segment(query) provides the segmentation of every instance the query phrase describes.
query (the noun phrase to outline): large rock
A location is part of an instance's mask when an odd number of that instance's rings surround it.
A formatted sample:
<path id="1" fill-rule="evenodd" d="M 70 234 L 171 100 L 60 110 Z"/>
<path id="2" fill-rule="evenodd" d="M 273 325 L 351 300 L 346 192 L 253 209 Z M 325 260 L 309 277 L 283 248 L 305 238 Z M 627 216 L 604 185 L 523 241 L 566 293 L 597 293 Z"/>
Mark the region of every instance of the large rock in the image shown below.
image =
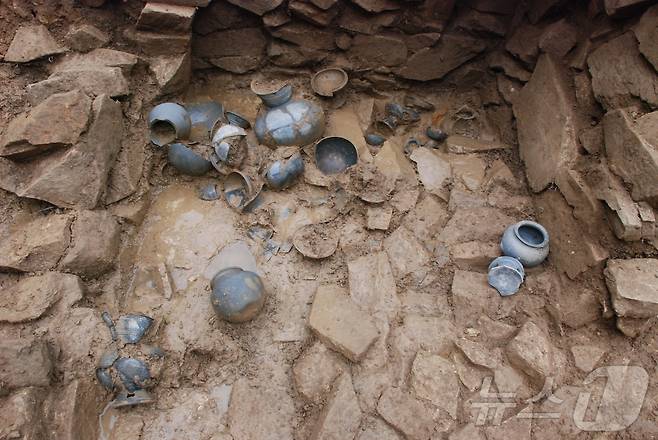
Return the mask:
<path id="1" fill-rule="evenodd" d="M 7 51 L 4 56 L 4 62 L 23 63 L 35 60 L 50 55 L 62 53 L 67 50 L 60 46 L 54 39 L 45 26 L 41 25 L 29 25 L 18 28 Z"/>
<path id="2" fill-rule="evenodd" d="M 639 50 L 658 72 L 658 47 L 655 43 L 658 39 L 658 4 L 648 9 L 644 14 L 637 25 L 633 29 L 636 37 L 639 43 Z"/>
<path id="3" fill-rule="evenodd" d="M 524 325 L 514 339 L 508 344 L 506 349 L 509 360 L 516 366 L 533 379 L 538 385 L 543 386 L 546 378 L 551 377 L 557 372 L 555 349 L 545 334 L 537 325 L 528 320 Z"/>
<path id="4" fill-rule="evenodd" d="M 607 113 L 604 118 L 605 149 L 610 169 L 627 183 L 630 184 L 632 197 L 636 200 L 647 200 L 657 207 L 658 199 L 658 112 L 653 112 L 645 115 L 634 121 L 625 110 L 616 110 Z"/>
<path id="5" fill-rule="evenodd" d="M 375 35 L 384 27 L 391 26 L 397 17 L 395 13 L 383 13 L 374 15 L 366 13 L 359 9 L 345 5 L 338 18 L 337 22 L 337 26 L 347 31 L 370 35 Z"/>
<path id="6" fill-rule="evenodd" d="M 13 226 L 0 244 L 0 269 L 27 272 L 48 270 L 53 268 L 59 261 L 69 245 L 70 239 L 70 226 L 73 219 L 67 215 L 49 215 L 40 217 L 30 221 L 23 221 Z"/>
<path id="7" fill-rule="evenodd" d="M 333 50 L 335 47 L 335 39 L 334 32 L 324 29 L 319 28 L 309 24 L 301 22 L 291 22 L 275 29 L 270 30 L 272 36 L 289 42 L 305 48 L 321 50 Z M 314 38 L 309 38 L 310 34 Z"/>
<path id="8" fill-rule="evenodd" d="M 167 32 L 185 32 L 190 30 L 194 16 L 196 11 L 195 7 L 184 6 L 161 3 L 149 2 L 144 7 L 137 22 L 137 29 Z"/>
<path id="9" fill-rule="evenodd" d="M 50 394 L 49 399 L 44 405 L 51 424 L 49 428 L 50 437 L 64 440 L 91 439 L 98 437 L 99 424 L 93 422 L 102 410 L 105 403 L 106 395 L 96 382 L 88 378 L 73 380 L 57 391 Z"/>
<path id="10" fill-rule="evenodd" d="M 116 161 L 109 174 L 107 188 L 104 201 L 106 205 L 114 203 L 127 197 L 136 191 L 141 178 L 146 155 L 145 154 L 145 147 L 147 140 L 143 138 L 143 142 L 139 142 L 140 139 L 125 139 L 123 145 L 117 156 Z"/>
<path id="11" fill-rule="evenodd" d="M 295 387 L 299 394 L 307 400 L 314 403 L 320 403 L 329 392 L 334 381 L 343 373 L 347 370 L 347 366 L 343 359 L 337 354 L 325 347 L 325 345 L 318 341 L 310 347 L 296 360 L 292 370 Z"/>
<path id="12" fill-rule="evenodd" d="M 162 33 L 147 31 L 136 31 L 132 29 L 128 29 L 125 33 L 127 39 L 134 43 L 135 47 L 139 47 L 140 51 L 149 56 L 170 56 L 178 54 L 182 54 L 189 51 L 191 39 L 191 32 L 177 33 Z"/>
<path id="13" fill-rule="evenodd" d="M 398 278 L 402 278 L 417 271 L 421 271 L 430 261 L 430 255 L 414 235 L 405 226 L 400 226 L 388 237 L 384 241 L 384 245 L 395 274 Z"/>
<path id="14" fill-rule="evenodd" d="M 411 380 L 411 386 L 417 396 L 430 402 L 435 406 L 447 412 L 453 419 L 457 419 L 457 413 L 459 402 L 459 395 L 460 391 L 459 380 L 453 364 L 450 360 L 434 354 L 420 351 L 413 362 Z"/>
<path id="15" fill-rule="evenodd" d="M 352 41 L 352 46 L 348 52 L 348 57 L 356 67 L 363 68 L 374 68 L 384 66 L 391 67 L 403 64 L 407 58 L 407 48 L 403 40 L 399 38 L 379 35 L 370 36 L 368 35 L 357 35 Z"/>
<path id="16" fill-rule="evenodd" d="M 324 10 L 304 1 L 297 0 L 293 0 L 289 2 L 288 8 L 291 13 L 313 24 L 320 26 L 328 26 L 338 14 L 339 10 L 335 8 Z"/>
<path id="17" fill-rule="evenodd" d="M 95 96 L 106 95 L 110 97 L 119 97 L 129 95 L 129 85 L 120 68 L 116 67 L 90 67 L 73 70 L 67 70 L 55 72 L 45 80 L 32 84 L 27 87 L 27 93 L 28 99 L 33 106 L 54 94 L 66 92 L 77 89 L 89 95 Z"/>
<path id="18" fill-rule="evenodd" d="M 72 243 L 67 254 L 61 262 L 61 268 L 74 273 L 88 277 L 97 276 L 110 270 L 113 266 L 115 258 L 118 252 L 120 241 L 120 230 L 117 223 L 108 211 L 81 211 L 78 215 L 72 229 Z"/>
<path id="19" fill-rule="evenodd" d="M 427 191 L 447 201 L 449 194 L 447 186 L 452 175 L 451 165 L 444 157 L 434 153 L 431 149 L 422 147 L 413 151 L 409 158 L 417 164 L 418 173 L 420 180 Z"/>
<path id="20" fill-rule="evenodd" d="M 410 57 L 402 68 L 396 73 L 403 78 L 423 81 L 427 81 L 441 78 L 450 72 L 473 58 L 487 48 L 486 43 L 482 40 L 477 39 L 461 35 L 453 35 L 448 34 L 442 36 L 438 43 L 434 47 L 430 47 L 420 50 Z"/>
<path id="21" fill-rule="evenodd" d="M 389 313 L 395 313 L 399 306 L 400 302 L 397 295 L 395 279 L 393 275 L 387 254 L 384 252 L 378 252 L 373 254 L 369 254 L 348 262 L 348 266 L 350 293 L 352 300 L 360 306 L 367 310 L 384 312 Z"/>
<path id="22" fill-rule="evenodd" d="M 206 35 L 198 37 L 193 40 L 193 52 L 195 56 L 206 58 L 217 58 L 229 56 L 261 56 L 265 51 L 267 41 L 262 31 L 258 28 L 245 28 L 241 29 L 236 29 L 216 31 Z"/>
<path id="23" fill-rule="evenodd" d="M 87 52 L 105 45 L 109 42 L 110 38 L 107 34 L 96 27 L 88 24 L 72 25 L 66 36 L 66 39 L 71 49 L 81 52 Z"/>
<path id="24" fill-rule="evenodd" d="M 328 440 L 353 439 L 357 432 L 361 422 L 362 413 L 354 389 L 349 373 L 344 373 L 336 382 L 333 388 L 331 396 L 328 399 L 319 417 L 315 427 L 310 437 L 310 440 Z"/>
<path id="25" fill-rule="evenodd" d="M 609 260 L 604 273 L 607 285 L 610 292 L 613 307 L 618 316 L 626 318 L 650 318 L 658 316 L 658 279 L 656 275 L 658 271 L 658 260 L 647 258 L 637 258 L 625 260 Z"/>
<path id="26" fill-rule="evenodd" d="M 612 109 L 634 105 L 639 100 L 643 101 L 653 108 L 658 107 L 658 76 L 656 72 L 640 53 L 636 39 L 632 32 L 628 32 L 607 42 L 591 53 L 588 59 L 588 64 L 592 79 L 592 86 L 597 100 L 607 109 Z"/>
<path id="27" fill-rule="evenodd" d="M 222 1 L 214 1 L 198 15 L 194 18 L 193 25 L 193 29 L 196 34 L 205 35 L 218 30 L 229 29 L 249 28 L 259 26 L 260 22 L 260 18 L 252 14 L 245 14 L 243 9 L 233 5 L 231 3 Z"/>
<path id="28" fill-rule="evenodd" d="M 555 181 L 561 169 L 570 169 L 577 156 L 578 149 L 576 116 L 574 112 L 575 104 L 575 97 L 569 85 L 569 78 L 564 66 L 550 55 L 544 54 L 540 58 L 532 77 L 514 101 L 513 109 L 517 122 L 520 155 L 525 164 L 527 178 L 532 191 L 539 192 Z"/>
<path id="29" fill-rule="evenodd" d="M 253 13 L 261 16 L 266 13 L 278 7 L 284 0 L 227 0 L 231 3 L 235 5 L 245 9 Z"/>
<path id="30" fill-rule="evenodd" d="M 54 148 L 70 146 L 76 143 L 82 133 L 86 130 L 91 108 L 91 99 L 79 90 L 75 90 L 70 92 L 53 95 L 35 107 L 30 112 L 18 116 L 12 120 L 6 129 L 0 142 L 0 156 L 8 157 L 14 159 L 20 159 L 39 154 Z"/>
<path id="31" fill-rule="evenodd" d="M 431 411 L 420 402 L 399 388 L 391 387 L 386 390 L 382 395 L 377 406 L 377 412 L 390 424 L 405 435 L 405 438 L 412 440 L 428 440 L 434 429 L 434 423 Z"/>
<path id="32" fill-rule="evenodd" d="M 43 418 L 40 411 L 44 396 L 44 394 L 39 388 L 33 387 L 28 387 L 15 392 L 5 399 L 0 402 L 0 424 L 3 428 L 2 432 L 12 434 L 17 438 L 28 440 L 37 440 L 45 437 Z"/>
<path id="33" fill-rule="evenodd" d="M 120 67 L 125 76 L 129 74 L 137 63 L 138 59 L 136 55 L 129 53 L 112 49 L 102 48 L 97 48 L 85 54 L 67 54 L 52 66 L 52 72 L 59 72 L 67 70 L 81 70 L 92 69 L 103 67 Z"/>
<path id="34" fill-rule="evenodd" d="M 115 160 L 120 147 L 123 129 L 121 105 L 103 94 L 94 100 L 92 107 L 94 117 L 85 138 L 73 147 L 67 150 L 54 153 L 46 157 L 36 159 L 28 163 L 21 163 L 0 159 L 0 187 L 21 196 L 44 200 L 61 207 L 91 209 L 95 207 L 106 188 L 108 174 Z"/>
<path id="35" fill-rule="evenodd" d="M 191 58 L 189 53 L 168 57 L 162 56 L 151 59 L 149 63 L 149 67 L 155 78 L 161 94 L 166 94 L 175 93 L 184 90 L 189 84 L 191 73 Z"/>
<path id="36" fill-rule="evenodd" d="M 0 382 L 3 386 L 3 390 L 9 390 L 29 386 L 47 387 L 51 381 L 52 363 L 50 350 L 47 344 L 43 341 L 30 336 L 24 336 L 20 338 L 3 337 L 0 341 Z"/>
<path id="37" fill-rule="evenodd" d="M 561 19 L 547 27 L 542 34 L 539 41 L 539 48 L 543 51 L 551 54 L 559 58 L 563 58 L 578 42 L 578 29 L 572 24 L 565 19 Z"/>
<path id="38" fill-rule="evenodd" d="M 538 27 L 530 25 L 520 25 L 509 38 L 505 45 L 505 49 L 519 59 L 529 66 L 533 66 L 539 53 L 538 43 L 542 33 L 542 29 Z"/>

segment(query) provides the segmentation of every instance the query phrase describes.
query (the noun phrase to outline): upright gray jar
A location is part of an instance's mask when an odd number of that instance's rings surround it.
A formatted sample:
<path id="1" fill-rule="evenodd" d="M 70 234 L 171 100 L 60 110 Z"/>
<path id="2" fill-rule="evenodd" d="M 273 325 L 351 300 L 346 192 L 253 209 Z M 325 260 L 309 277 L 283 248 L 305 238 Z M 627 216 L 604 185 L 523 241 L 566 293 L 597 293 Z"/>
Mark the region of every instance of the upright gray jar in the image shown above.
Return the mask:
<path id="1" fill-rule="evenodd" d="M 501 249 L 504 255 L 518 259 L 525 267 L 533 267 L 542 263 L 548 255 L 549 251 L 549 235 L 546 229 L 541 225 L 535 222 L 529 221 L 521 221 L 506 228 L 501 241 Z"/>

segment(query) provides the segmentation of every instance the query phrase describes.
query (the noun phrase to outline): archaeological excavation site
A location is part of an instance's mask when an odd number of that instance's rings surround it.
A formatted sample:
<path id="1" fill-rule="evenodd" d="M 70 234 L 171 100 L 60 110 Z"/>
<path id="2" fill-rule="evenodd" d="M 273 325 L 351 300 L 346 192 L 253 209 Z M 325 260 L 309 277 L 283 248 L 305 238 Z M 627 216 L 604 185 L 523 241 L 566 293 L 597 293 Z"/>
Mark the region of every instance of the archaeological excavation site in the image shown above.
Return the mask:
<path id="1" fill-rule="evenodd" d="M 658 440 L 658 0 L 6 0 L 0 8 L 0 440 Z"/>

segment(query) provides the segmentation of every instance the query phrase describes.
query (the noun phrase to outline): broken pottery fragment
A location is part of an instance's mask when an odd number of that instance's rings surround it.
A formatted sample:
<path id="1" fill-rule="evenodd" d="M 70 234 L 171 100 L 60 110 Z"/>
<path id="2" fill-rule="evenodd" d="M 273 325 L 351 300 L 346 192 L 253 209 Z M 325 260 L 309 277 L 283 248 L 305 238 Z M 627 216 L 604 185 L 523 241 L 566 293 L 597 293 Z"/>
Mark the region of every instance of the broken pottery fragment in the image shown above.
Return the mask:
<path id="1" fill-rule="evenodd" d="M 269 168 L 266 174 L 266 179 L 269 187 L 275 189 L 284 189 L 290 186 L 304 171 L 304 163 L 301 154 L 298 152 L 286 160 L 280 160 L 273 163 Z"/>
<path id="2" fill-rule="evenodd" d="M 153 321 L 153 319 L 147 316 L 140 314 L 130 314 L 121 316 L 120 317 L 115 325 L 117 334 L 121 341 L 125 343 L 134 344 L 138 343 L 149 329 Z"/>
<path id="3" fill-rule="evenodd" d="M 315 149 L 315 159 L 317 167 L 323 174 L 328 175 L 337 174 L 341 173 L 350 167 L 356 164 L 358 160 L 358 156 L 356 148 L 353 143 L 345 138 L 334 136 L 326 137 L 317 142 Z"/>
<path id="4" fill-rule="evenodd" d="M 177 139 L 186 139 L 190 134 L 192 127 L 192 122 L 189 114 L 183 106 L 173 103 L 163 103 L 154 107 L 149 114 L 148 119 L 151 142 L 157 146 L 163 146 Z"/>
<path id="5" fill-rule="evenodd" d="M 318 225 L 308 225 L 298 231 L 293 238 L 293 245 L 301 254 L 309 258 L 316 259 L 322 259 L 327 258 L 335 253 L 338 245 L 338 241 L 339 237 L 331 233 L 325 225 L 320 224 Z"/>
<path id="6" fill-rule="evenodd" d="M 488 279 L 488 283 L 498 291 L 501 296 L 509 296 L 515 294 L 524 280 L 524 270 L 523 266 L 516 258 L 504 256 L 499 257 L 492 261 L 489 267 Z"/>
<path id="7" fill-rule="evenodd" d="M 168 161 L 173 166 L 181 173 L 194 176 L 199 176 L 204 174 L 212 169 L 212 163 L 200 155 L 184 144 L 180 143 L 173 143 L 168 145 Z"/>

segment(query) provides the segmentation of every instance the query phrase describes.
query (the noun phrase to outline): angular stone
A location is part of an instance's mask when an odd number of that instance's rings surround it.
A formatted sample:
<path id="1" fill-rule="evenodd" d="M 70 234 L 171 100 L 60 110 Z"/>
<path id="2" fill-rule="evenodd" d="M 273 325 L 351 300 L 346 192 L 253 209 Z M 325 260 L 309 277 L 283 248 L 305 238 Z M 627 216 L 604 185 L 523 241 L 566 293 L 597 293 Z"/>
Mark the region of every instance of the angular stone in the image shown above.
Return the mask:
<path id="1" fill-rule="evenodd" d="M 291 0 L 288 5 L 289 11 L 302 19 L 319 26 L 328 26 L 338 14 L 338 9 L 332 9 L 324 10 L 304 1 L 296 0 Z"/>
<path id="2" fill-rule="evenodd" d="M 491 34 L 498 36 L 505 36 L 507 29 L 507 20 L 503 17 L 499 15 L 484 13 L 474 9 L 464 9 L 462 13 L 455 20 L 455 24 L 458 28 L 477 33 Z"/>
<path id="3" fill-rule="evenodd" d="M 392 217 L 393 212 L 392 207 L 388 207 L 369 207 L 367 211 L 367 218 L 366 227 L 371 230 L 380 230 L 387 231 Z"/>
<path id="4" fill-rule="evenodd" d="M 235 5 L 245 9 L 257 15 L 261 16 L 266 13 L 278 7 L 284 0 L 227 0 L 231 3 Z"/>
<path id="5" fill-rule="evenodd" d="M 88 24 L 72 25 L 65 37 L 68 44 L 71 49 L 81 52 L 87 52 L 105 45 L 109 42 L 110 38 L 107 34 L 96 27 Z"/>
<path id="6" fill-rule="evenodd" d="M 320 415 L 313 431 L 310 437 L 311 440 L 327 440 L 354 439 L 360 425 L 362 416 L 360 408 L 349 373 L 345 373 L 338 379 L 334 385 L 332 394 L 328 399 Z"/>
<path id="7" fill-rule="evenodd" d="M 254 70 L 259 67 L 263 59 L 263 56 L 226 56 L 228 57 L 212 58 L 208 60 L 211 64 L 229 72 L 241 74 Z"/>
<path id="8" fill-rule="evenodd" d="M 447 245 L 468 242 L 476 240 L 486 242 L 488 241 L 499 240 L 506 227 L 514 223 L 514 219 L 508 216 L 498 209 L 492 208 L 475 208 L 471 209 L 457 209 L 457 210 L 441 232 L 439 236 L 439 240 Z"/>
<path id="9" fill-rule="evenodd" d="M 409 58 L 404 66 L 396 73 L 400 76 L 406 79 L 410 79 L 422 81 L 427 81 L 441 78 L 450 72 L 468 61 L 486 49 L 486 43 L 482 40 L 460 35 L 453 35 L 447 34 L 442 36 L 440 40 L 434 47 L 422 49 L 417 52 Z M 442 60 L 438 64 L 436 60 Z"/>
<path id="10" fill-rule="evenodd" d="M 264 54 L 267 43 L 265 36 L 261 29 L 257 28 L 244 28 L 242 29 L 233 29 L 214 32 L 194 39 L 192 46 L 194 55 L 203 58 L 218 58 L 228 56 L 258 56 Z"/>
<path id="11" fill-rule="evenodd" d="M 190 50 L 191 33 L 187 32 L 178 34 L 170 33 L 160 33 L 145 31 L 134 31 L 130 29 L 126 31 L 126 38 L 132 42 L 145 54 L 149 56 L 170 56 L 178 54 L 182 54 Z"/>
<path id="12" fill-rule="evenodd" d="M 52 72 L 59 72 L 67 70 L 82 70 L 99 68 L 104 67 L 120 67 L 125 76 L 129 74 L 137 63 L 138 57 L 133 54 L 116 50 L 103 48 L 99 48 L 85 54 L 67 54 L 54 64 Z"/>
<path id="13" fill-rule="evenodd" d="M 444 204 L 440 203 L 432 196 L 427 195 L 424 199 L 419 202 L 404 218 L 402 224 L 418 238 L 429 252 L 433 252 L 438 242 L 437 236 L 448 220 L 449 215 Z"/>
<path id="14" fill-rule="evenodd" d="M 650 8 L 645 12 L 640 20 L 633 30 L 639 43 L 639 50 L 644 56 L 654 67 L 658 72 L 658 48 L 655 43 L 658 39 L 658 5 Z"/>
<path id="15" fill-rule="evenodd" d="M 334 32 L 318 28 L 309 24 L 298 22 L 293 22 L 269 31 L 273 36 L 305 48 L 320 50 L 333 50 L 335 46 L 335 37 Z M 313 38 L 308 38 L 309 35 L 313 35 Z"/>
<path id="16" fill-rule="evenodd" d="M 129 95 L 129 85 L 120 68 L 116 67 L 93 67 L 76 70 L 67 70 L 56 72 L 51 75 L 45 80 L 32 84 L 27 87 L 27 93 L 28 99 L 32 105 L 36 105 L 54 94 L 67 92 L 78 89 L 82 92 L 94 96 L 107 95 L 110 97 L 119 97 Z"/>
<path id="17" fill-rule="evenodd" d="M 191 73 L 191 60 L 189 52 L 184 54 L 170 57 L 163 56 L 154 58 L 149 61 L 149 67 L 155 78 L 161 94 L 166 94 L 175 93 L 184 90 L 189 84 Z"/>
<path id="18" fill-rule="evenodd" d="M 555 349 L 545 334 L 537 325 L 528 320 L 523 326 L 519 332 L 511 342 L 507 345 L 506 350 L 508 357 L 511 362 L 534 380 L 538 385 L 542 386 L 547 377 L 551 377 L 557 372 L 556 368 Z"/>
<path id="19" fill-rule="evenodd" d="M 542 29 L 538 27 L 530 25 L 521 25 L 509 38 L 505 45 L 505 49 L 517 58 L 524 62 L 527 66 L 533 66 L 539 53 L 539 39 L 542 33 Z"/>
<path id="20" fill-rule="evenodd" d="M 594 154 L 598 153 L 603 150 L 604 140 L 604 136 L 603 127 L 600 125 L 598 126 L 581 130 L 579 137 L 580 142 L 584 149 L 590 154 Z"/>
<path id="21" fill-rule="evenodd" d="M 500 255 L 500 248 L 498 243 L 494 242 L 485 243 L 478 241 L 473 241 L 456 244 L 450 247 L 451 259 L 457 267 L 463 270 L 486 270 L 491 261 Z"/>
<path id="22" fill-rule="evenodd" d="M 232 29 L 249 28 L 258 27 L 260 24 L 260 17 L 250 14 L 245 14 L 243 9 L 228 2 L 218 1 L 213 2 L 195 17 L 193 21 L 193 29 L 196 34 L 206 35 L 217 30 Z M 287 17 L 285 12 L 280 9 L 271 13 L 281 11 Z M 263 18 L 263 22 L 268 15 L 267 13 Z M 270 25 L 266 21 L 265 25 Z"/>
<path id="23" fill-rule="evenodd" d="M 280 8 L 267 13 L 262 17 L 262 21 L 266 28 L 273 28 L 281 26 L 290 22 L 291 18 L 290 16 L 284 8 Z"/>
<path id="24" fill-rule="evenodd" d="M 401 65 L 407 60 L 407 49 L 403 40 L 398 38 L 380 35 L 368 36 L 370 35 L 358 35 L 353 38 L 352 43 L 347 55 L 355 67 L 364 68 L 374 68 L 383 66 L 390 67 Z"/>
<path id="25" fill-rule="evenodd" d="M 0 322 L 16 323 L 34 320 L 43 316 L 56 303 L 62 298 L 66 296 L 72 299 L 82 298 L 85 289 L 81 281 L 76 275 L 63 274 L 55 272 L 48 272 L 43 275 L 21 278 L 19 282 L 7 288 L 0 300 Z"/>
<path id="26" fill-rule="evenodd" d="M 0 244 L 0 269 L 26 272 L 43 271 L 51 269 L 57 264 L 69 245 L 70 237 L 70 227 L 72 220 L 69 215 L 49 215 L 35 218 L 34 220 L 22 222 L 11 227 L 8 234 Z"/>
<path id="27" fill-rule="evenodd" d="M 596 197 L 604 202 L 609 209 L 606 213 L 610 224 L 615 234 L 620 240 L 629 241 L 639 241 L 642 237 L 642 231 L 643 223 L 639 213 L 638 206 L 632 199 L 620 179 L 603 169 L 599 174 L 602 178 L 599 185 L 596 189 Z"/>
<path id="28" fill-rule="evenodd" d="M 515 11 L 516 7 L 520 0 L 507 0 L 503 1 L 495 0 L 467 0 L 465 3 L 470 7 L 477 10 L 482 12 L 486 12 L 503 15 L 512 15 Z"/>
<path id="29" fill-rule="evenodd" d="M 482 184 L 485 176 L 486 162 L 482 159 L 474 155 L 451 155 L 449 159 L 451 164 L 453 175 L 453 179 L 456 183 L 460 182 L 470 191 L 477 192 Z"/>
<path id="30" fill-rule="evenodd" d="M 35 107 L 28 113 L 20 115 L 13 119 L 6 129 L 0 142 L 0 155 L 14 159 L 20 159 L 40 154 L 48 150 L 72 145 L 77 142 L 81 134 L 86 130 L 91 108 L 91 99 L 77 89 L 71 92 L 54 95 Z"/>
<path id="31" fill-rule="evenodd" d="M 414 150 L 410 157 L 411 160 L 416 163 L 420 180 L 429 192 L 436 195 L 445 200 L 448 198 L 448 192 L 446 186 L 452 174 L 449 162 L 433 152 L 432 150 L 423 147 Z"/>
<path id="32" fill-rule="evenodd" d="M 400 8 L 399 4 L 392 0 L 352 0 L 353 4 L 354 3 L 366 11 L 372 13 L 378 13 L 386 11 L 396 10 Z"/>
<path id="33" fill-rule="evenodd" d="M 519 180 L 514 175 L 506 163 L 499 159 L 496 159 L 490 166 L 487 172 L 483 186 L 484 188 L 488 189 L 495 185 L 499 185 L 511 189 L 520 189 L 522 186 Z"/>
<path id="34" fill-rule="evenodd" d="M 3 385 L 3 389 L 8 390 L 30 386 L 46 387 L 50 385 L 51 379 L 52 363 L 50 351 L 45 342 L 30 336 L 23 336 L 19 338 L 3 337 L 0 341 L 0 381 Z"/>
<path id="35" fill-rule="evenodd" d="M 413 234 L 404 226 L 400 226 L 390 235 L 384 241 L 384 245 L 395 274 L 399 279 L 409 274 L 420 270 L 429 263 L 430 257 L 425 248 L 421 245 Z"/>
<path id="36" fill-rule="evenodd" d="M 515 79 L 525 83 L 531 78 L 532 74 L 523 67 L 515 60 L 504 52 L 496 52 L 489 57 L 489 67 L 494 71 L 499 72 L 503 72 L 507 77 Z"/>
<path id="37" fill-rule="evenodd" d="M 533 24 L 538 22 L 540 20 L 555 8 L 555 7 L 564 2 L 564 0 L 531 0 L 528 5 L 528 16 L 530 20 Z"/>
<path id="38" fill-rule="evenodd" d="M 340 356 L 326 348 L 321 342 L 316 342 L 297 359 L 292 370 L 295 387 L 298 392 L 307 400 L 316 404 L 321 402 L 329 391 L 336 378 L 347 370 L 347 366 Z"/>
<path id="39" fill-rule="evenodd" d="M 577 43 L 579 37 L 577 28 L 565 19 L 562 19 L 546 27 L 539 40 L 539 47 L 542 51 L 553 55 L 559 58 L 563 58 Z"/>
<path id="40" fill-rule="evenodd" d="M 113 267 L 120 243 L 120 229 L 113 217 L 106 211 L 81 211 L 73 225 L 72 231 L 73 235 L 72 244 L 66 256 L 61 263 L 62 268 L 71 272 L 88 277 L 94 277 L 106 272 Z"/>
<path id="41" fill-rule="evenodd" d="M 649 258 L 637 258 L 625 260 L 608 260 L 604 273 L 614 310 L 618 316 L 626 318 L 651 318 L 658 315 L 658 271 L 658 260 Z"/>
<path id="42" fill-rule="evenodd" d="M 435 406 L 444 410 L 454 419 L 456 419 L 459 401 L 459 397 L 460 389 L 455 368 L 451 361 L 443 357 L 422 351 L 417 354 L 412 366 L 411 377 L 411 386 L 417 396 L 430 402 Z"/>
<path id="43" fill-rule="evenodd" d="M 324 51 L 306 48 L 295 45 L 272 40 L 268 47 L 267 54 L 271 62 L 277 66 L 290 67 L 300 67 L 319 63 L 327 57 L 328 53 Z"/>
<path id="44" fill-rule="evenodd" d="M 356 440 L 403 440 L 396 431 L 380 418 L 376 417 L 371 418 L 366 418 L 366 420 L 362 426 L 359 434 L 357 434 Z"/>
<path id="45" fill-rule="evenodd" d="M 605 353 L 605 350 L 592 345 L 576 345 L 571 347 L 571 351 L 574 359 L 574 363 L 577 368 L 585 373 L 589 373 L 595 368 L 599 361 Z"/>
<path id="46" fill-rule="evenodd" d="M 126 141 L 123 145 L 117 156 L 116 161 L 109 174 L 107 188 L 104 201 L 106 205 L 114 203 L 127 197 L 136 191 L 141 177 L 145 158 L 144 143 Z"/>
<path id="47" fill-rule="evenodd" d="M 474 324 L 481 315 L 487 315 L 494 316 L 501 304 L 500 296 L 495 289 L 488 285 L 486 274 L 459 270 L 456 270 L 453 279 L 451 289 L 455 316 L 455 320 L 460 326 L 467 327 Z"/>
<path id="48" fill-rule="evenodd" d="M 478 327 L 490 340 L 497 341 L 503 341 L 508 339 L 516 332 L 517 328 L 504 322 L 493 320 L 485 315 L 483 315 L 478 318 L 477 323 Z"/>
<path id="49" fill-rule="evenodd" d="M 335 5 L 338 1 L 339 0 L 310 0 L 311 3 L 320 8 L 325 10 L 330 8 Z"/>
<path id="50" fill-rule="evenodd" d="M 628 32 L 603 44 L 590 54 L 588 61 L 589 70 L 592 77 L 592 87 L 597 100 L 607 109 L 612 109 L 631 106 L 637 103 L 638 99 L 644 101 L 652 108 L 658 107 L 658 76 L 653 68 L 644 59 L 638 48 L 638 44 L 632 32 Z"/>
<path id="51" fill-rule="evenodd" d="M 4 56 L 4 61 L 14 63 L 23 63 L 32 61 L 49 55 L 53 55 L 65 52 L 67 50 L 60 46 L 54 39 L 45 26 L 41 25 L 28 25 L 18 28 L 7 51 Z"/>
<path id="52" fill-rule="evenodd" d="M 569 169 L 574 162 L 578 152 L 575 108 L 575 98 L 569 84 L 569 79 L 564 67 L 550 55 L 544 54 L 540 58 L 532 78 L 521 91 L 513 106 L 514 114 L 517 120 L 520 154 L 525 164 L 528 181 L 532 191 L 539 192 L 555 181 L 560 169 Z"/>
<path id="53" fill-rule="evenodd" d="M 153 31 L 158 31 L 166 33 L 179 32 L 185 32 L 190 30 L 194 16 L 196 11 L 195 7 L 184 6 L 161 3 L 149 2 L 144 6 L 137 22 L 137 28 L 142 30 Z"/>
<path id="54" fill-rule="evenodd" d="M 476 426 L 472 424 L 468 424 L 458 429 L 449 436 L 447 440 L 485 440 L 484 433 L 479 430 Z"/>
<path id="55" fill-rule="evenodd" d="M 0 424 L 3 428 L 3 432 L 7 434 L 9 439 L 12 435 L 16 438 L 27 440 L 37 440 L 45 437 L 43 418 L 40 411 L 44 396 L 42 391 L 38 388 L 34 387 L 19 389 L 4 400 L 0 401 Z"/>
<path id="56" fill-rule="evenodd" d="M 407 393 L 396 387 L 389 387 L 382 395 L 377 406 L 377 411 L 385 420 L 399 431 L 403 433 L 408 440 L 428 440 L 434 429 L 434 424 L 432 413 L 419 402 Z"/>
<path id="57" fill-rule="evenodd" d="M 361 307 L 372 312 L 376 312 L 395 313 L 399 307 L 400 303 L 397 295 L 395 279 L 386 252 L 377 252 L 356 259 L 348 262 L 348 266 L 350 293 L 352 300 Z"/>
<path id="58" fill-rule="evenodd" d="M 658 128 L 658 112 L 649 113 L 633 121 L 625 110 L 616 110 L 607 113 L 604 119 L 605 148 L 610 169 L 632 187 L 631 194 L 634 200 L 646 200 L 655 206 L 658 201 Z"/>
<path id="59" fill-rule="evenodd" d="M 514 417 L 510 417 L 501 424 L 497 426 L 485 426 L 485 435 L 488 440 L 508 440 L 512 439 L 517 440 L 531 440 L 532 436 L 532 419 L 528 418 Z"/>
<path id="60" fill-rule="evenodd" d="M 628 9 L 631 9 L 635 7 L 639 7 L 650 2 L 649 0 L 604 0 L 605 11 L 609 15 L 615 15 L 623 12 Z"/>
<path id="61" fill-rule="evenodd" d="M 641 222 L 642 222 L 642 239 L 653 240 L 656 236 L 656 214 L 651 206 L 650 206 L 645 202 L 641 202 L 636 205 L 637 207 Z"/>
<path id="62" fill-rule="evenodd" d="M 393 343 L 401 354 L 411 363 L 418 350 L 425 350 L 446 357 L 453 349 L 453 341 L 455 338 L 456 331 L 453 325 L 449 319 L 432 316 L 423 316 L 415 314 L 405 315 L 402 325 L 393 332 Z"/>
<path id="63" fill-rule="evenodd" d="M 602 317 L 601 303 L 596 293 L 589 289 L 584 288 L 580 286 L 569 284 L 556 289 L 551 289 L 551 298 L 549 311 L 555 317 L 557 321 L 573 329 L 577 329 L 601 319 Z"/>
<path id="64" fill-rule="evenodd" d="M 381 31 L 382 27 L 387 27 L 393 24 L 398 16 L 392 12 L 378 14 L 374 15 L 366 13 L 357 8 L 346 5 L 338 17 L 337 24 L 341 29 L 352 32 L 369 35 L 374 35 Z M 409 41 L 408 37 L 405 42 Z"/>
<path id="65" fill-rule="evenodd" d="M 503 149 L 508 149 L 512 147 L 496 141 L 483 141 L 481 140 L 459 135 L 452 135 L 447 138 L 448 151 L 452 153 L 460 154 L 477 153 Z"/>
<path id="66" fill-rule="evenodd" d="M 342 289 L 336 286 L 319 286 L 316 292 L 309 318 L 309 326 L 323 342 L 349 359 L 354 362 L 359 362 L 378 337 L 378 331 L 371 317 L 360 309 L 353 303 Z"/>
<path id="67" fill-rule="evenodd" d="M 52 393 L 45 405 L 51 423 L 49 434 L 54 438 L 65 440 L 89 439 L 98 437 L 98 424 L 92 422 L 102 410 L 105 403 L 105 394 L 95 381 L 88 379 L 75 379 L 67 384 L 64 388 Z"/>

